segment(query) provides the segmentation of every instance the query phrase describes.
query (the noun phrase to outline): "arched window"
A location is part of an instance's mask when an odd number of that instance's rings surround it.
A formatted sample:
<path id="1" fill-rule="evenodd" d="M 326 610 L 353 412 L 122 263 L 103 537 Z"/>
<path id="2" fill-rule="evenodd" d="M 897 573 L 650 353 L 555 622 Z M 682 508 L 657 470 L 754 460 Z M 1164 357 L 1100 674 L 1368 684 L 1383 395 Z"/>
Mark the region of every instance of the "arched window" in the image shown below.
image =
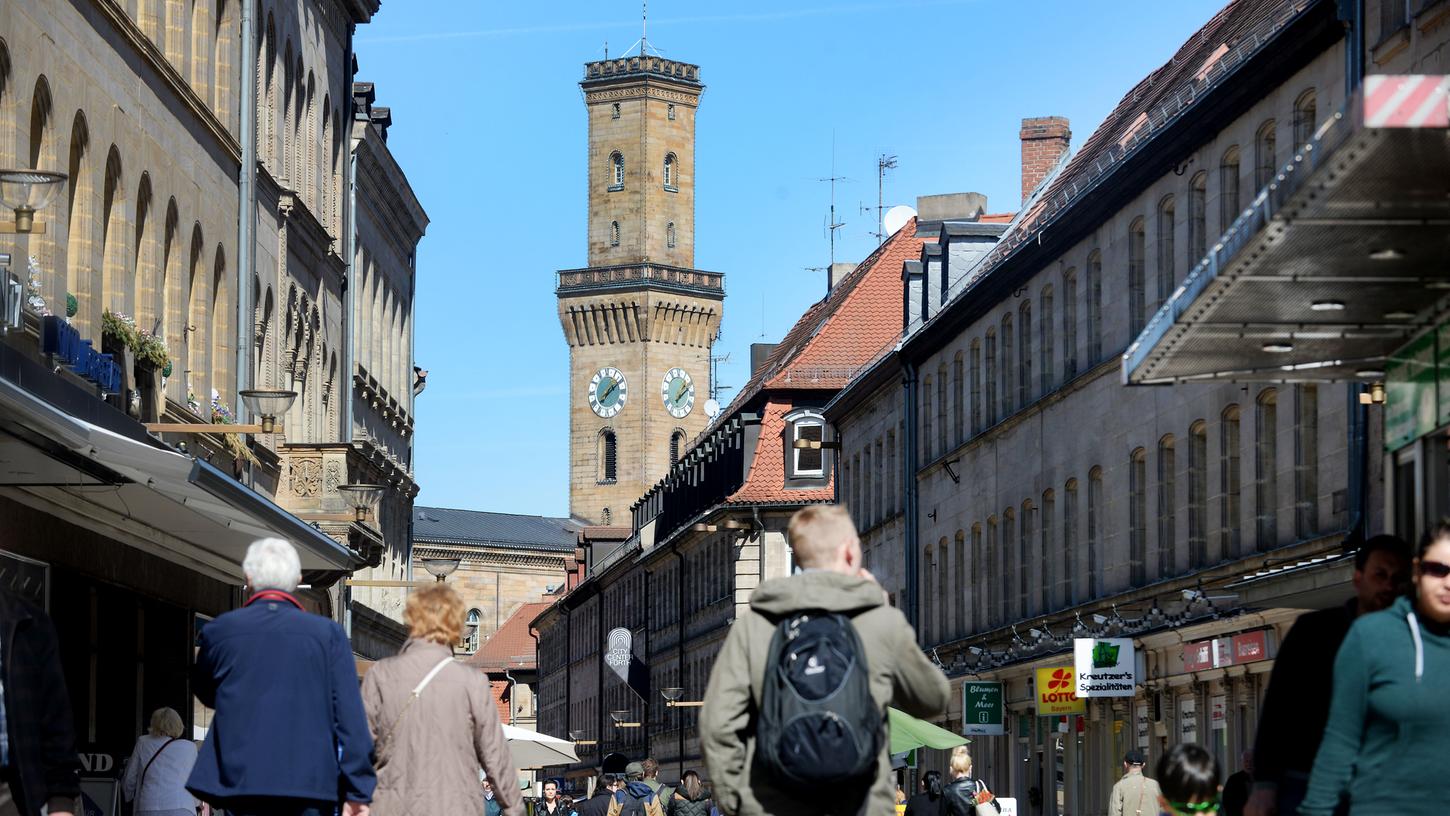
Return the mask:
<path id="1" fill-rule="evenodd" d="M 611 118 L 615 119 L 619 119 L 621 115 L 621 104 L 617 102 L 612 104 L 611 109 Z"/>
<path id="2" fill-rule="evenodd" d="M 1207 565 L 1206 543 L 1207 539 L 1207 458 L 1206 421 L 1199 420 L 1190 425 L 1188 443 L 1188 543 L 1190 567 L 1196 569 Z"/>
<path id="3" fill-rule="evenodd" d="M 953 590 L 950 594 L 954 600 L 954 622 L 953 633 L 956 638 L 967 634 L 967 613 L 966 598 L 967 594 L 966 571 L 966 555 L 965 531 L 958 529 L 955 534 L 952 558 Z"/>
<path id="4" fill-rule="evenodd" d="M 1100 548 L 1104 533 L 1103 525 L 1105 508 L 1104 503 L 1103 469 L 1099 466 L 1089 470 L 1089 481 L 1087 501 L 1086 570 L 1085 600 L 1098 597 L 1102 590 Z"/>
<path id="5" fill-rule="evenodd" d="M 466 621 L 463 643 L 463 651 L 474 654 L 480 646 L 481 611 L 475 608 L 468 611 Z"/>
<path id="6" fill-rule="evenodd" d="M 1089 255 L 1086 266 L 1087 324 L 1088 346 L 1087 352 L 1089 365 L 1095 365 L 1102 361 L 1103 349 L 1101 253 L 1095 250 Z"/>
<path id="7" fill-rule="evenodd" d="M 615 432 L 610 428 L 605 428 L 599 432 L 597 453 L 598 469 L 597 481 L 603 484 L 613 484 L 617 479 L 617 445 Z"/>
<path id="8" fill-rule="evenodd" d="M 1138 336 L 1146 324 L 1147 304 L 1145 257 L 1145 226 L 1144 221 L 1140 216 L 1131 223 L 1128 230 L 1128 278 L 1129 300 L 1129 326 L 1130 342 Z"/>
<path id="9" fill-rule="evenodd" d="M 610 225 L 610 247 L 618 247 L 620 244 L 620 226 L 618 221 L 612 221 Z"/>
<path id="10" fill-rule="evenodd" d="M 1203 258 L 1206 253 L 1207 243 L 1206 204 L 1207 172 L 1201 171 L 1192 177 L 1190 184 L 1188 236 L 1189 246 L 1189 270 L 1195 267 Z"/>
<path id="11" fill-rule="evenodd" d="M 1270 388 L 1262 390 L 1257 401 L 1255 429 L 1256 525 L 1256 548 L 1261 551 L 1273 548 L 1278 541 L 1277 524 L 1278 499 L 1277 470 L 1277 391 Z"/>
<path id="12" fill-rule="evenodd" d="M 1311 88 L 1301 94 L 1295 103 L 1294 111 L 1293 130 L 1294 147 L 1296 151 L 1312 140 L 1316 129 L 1317 109 L 1317 99 L 1315 90 Z"/>
<path id="13" fill-rule="evenodd" d="M 969 382 L 970 394 L 970 414 L 971 432 L 976 433 L 982 429 L 982 407 L 981 403 L 982 371 L 982 353 L 980 341 L 974 338 L 969 346 L 970 360 Z"/>
<path id="14" fill-rule="evenodd" d="M 610 525 L 612 522 L 612 510 L 608 507 L 604 507 L 601 512 L 601 524 L 606 525 Z"/>
<path id="15" fill-rule="evenodd" d="M 1175 227 L 1175 199 L 1171 195 L 1163 198 L 1158 207 L 1157 240 L 1157 301 L 1160 306 L 1168 300 L 1176 284 Z"/>
<path id="16" fill-rule="evenodd" d="M 667 120 L 671 121 L 675 120 L 676 116 L 676 106 L 673 104 L 667 104 Z"/>
<path id="17" fill-rule="evenodd" d="M 1009 312 L 1001 318 L 1001 332 L 999 349 L 1001 356 L 1001 363 L 999 371 L 1000 379 L 1001 415 L 1004 419 L 1010 416 L 1015 410 L 1014 400 L 1016 393 L 1013 381 L 1016 373 L 1013 366 L 1012 349 L 1014 339 L 1012 314 Z"/>
<path id="18" fill-rule="evenodd" d="M 1241 555 L 1241 412 L 1238 405 L 1230 405 L 1222 412 L 1220 438 L 1220 470 L 1223 499 L 1221 503 L 1220 536 L 1221 558 L 1231 558 Z"/>
<path id="19" fill-rule="evenodd" d="M 984 615 L 985 597 L 982 588 L 982 580 L 984 573 L 985 556 L 983 546 L 983 529 L 981 523 L 972 525 L 971 534 L 971 558 L 972 568 L 970 575 L 971 628 L 978 631 L 986 629 L 986 620 Z M 969 585 L 963 582 L 963 588 Z"/>
<path id="20" fill-rule="evenodd" d="M 674 153 L 666 154 L 663 165 L 663 185 L 666 190 L 673 191 L 677 191 L 677 159 Z"/>
<path id="21" fill-rule="evenodd" d="M 938 364 L 937 375 L 936 406 L 936 420 L 937 436 L 935 449 L 938 455 L 944 455 L 948 449 L 948 421 L 947 414 L 948 392 L 949 387 L 946 362 L 944 361 Z"/>
<path id="22" fill-rule="evenodd" d="M 1318 410 L 1317 387 L 1314 383 L 1295 386 L 1296 409 L 1295 414 L 1295 482 L 1296 536 L 1301 540 L 1313 537 L 1318 531 Z"/>
<path id="23" fill-rule="evenodd" d="M 1032 313 L 1030 301 L 1024 300 L 1018 309 L 1018 406 L 1025 406 L 1030 402 L 1032 390 Z"/>
<path id="24" fill-rule="evenodd" d="M 1040 339 L 1038 352 L 1039 356 L 1040 388 L 1044 396 L 1052 389 L 1054 376 L 1054 348 L 1055 344 L 1053 314 L 1054 306 L 1054 290 L 1050 284 L 1043 287 L 1040 293 L 1040 305 L 1039 325 Z"/>
<path id="25" fill-rule="evenodd" d="M 672 466 L 678 462 L 686 442 L 686 433 L 681 429 L 676 429 L 672 434 L 670 439 L 669 460 Z"/>
<path id="26" fill-rule="evenodd" d="M 1000 579 L 999 620 L 1005 622 L 1013 619 L 1012 612 L 1015 595 L 1016 573 L 1012 562 L 1017 543 L 1015 508 L 1009 507 L 1004 510 L 1002 518 Z"/>
<path id="27" fill-rule="evenodd" d="M 1277 169 L 1276 156 L 1276 121 L 1271 119 L 1264 123 L 1256 133 L 1255 144 L 1255 190 L 1261 190 L 1273 180 Z"/>
<path id="28" fill-rule="evenodd" d="M 667 225 L 667 248 L 676 248 L 677 243 L 675 222 L 671 221 Z"/>
<path id="29" fill-rule="evenodd" d="M 933 443 L 935 439 L 933 432 L 933 412 L 931 403 L 933 392 L 933 378 L 929 375 L 924 378 L 921 399 L 921 425 L 922 429 L 921 438 L 922 457 L 921 465 L 933 460 Z"/>
<path id="30" fill-rule="evenodd" d="M 975 574 L 978 585 L 976 595 L 982 599 L 981 628 L 985 628 L 998 622 L 998 600 L 996 596 L 998 584 L 995 578 L 999 560 L 998 537 L 998 520 L 996 516 L 988 518 L 986 544 L 982 558 L 978 563 L 979 568 Z"/>
<path id="31" fill-rule="evenodd" d="M 1146 558 L 1147 543 L 1146 512 L 1146 451 L 1142 448 L 1137 448 L 1130 454 L 1129 473 L 1130 488 L 1129 505 L 1129 560 L 1131 585 L 1135 587 L 1144 585 L 1147 581 Z"/>
<path id="32" fill-rule="evenodd" d="M 1045 613 L 1053 610 L 1060 599 L 1055 597 L 1058 579 L 1054 563 L 1054 538 L 1055 493 L 1050 489 L 1043 492 L 1040 515 L 1040 532 L 1039 563 L 1041 571 L 1041 599 L 1039 611 Z"/>
<path id="33" fill-rule="evenodd" d="M 959 349 L 954 356 L 952 370 L 952 391 L 951 398 L 952 402 L 953 436 L 954 444 L 959 445 L 966 440 L 965 415 L 964 367 L 964 355 Z"/>
<path id="34" fill-rule="evenodd" d="M 1018 545 L 1017 562 L 1018 581 L 1017 592 L 1017 614 L 1023 618 L 1033 613 L 1029 589 L 1031 582 L 1031 555 L 1035 541 L 1035 528 L 1036 508 L 1029 499 L 1021 505 L 1020 534 Z"/>
<path id="35" fill-rule="evenodd" d="M 625 178 L 625 169 L 624 158 L 620 152 L 616 151 L 611 153 L 610 158 L 610 167 L 609 188 L 611 191 L 623 189 Z"/>
<path id="36" fill-rule="evenodd" d="M 1174 437 L 1170 434 L 1161 438 L 1158 446 L 1157 499 L 1158 523 L 1156 547 L 1158 578 L 1174 574 L 1176 567 L 1176 450 Z"/>
<path id="37" fill-rule="evenodd" d="M 996 371 L 997 367 L 997 339 L 995 329 L 989 329 L 985 336 L 985 349 L 984 353 L 985 371 L 983 380 L 985 387 L 986 427 L 996 424 L 998 415 Z"/>
<path id="38" fill-rule="evenodd" d="M 1070 479 L 1064 484 L 1064 501 L 1062 531 L 1062 571 L 1060 579 L 1063 589 L 1062 603 L 1066 606 L 1076 605 L 1078 599 L 1073 580 L 1074 576 L 1078 574 L 1078 569 L 1076 564 L 1078 532 L 1078 480 Z"/>
<path id="39" fill-rule="evenodd" d="M 1077 297 L 1077 275 L 1075 269 L 1070 268 L 1063 273 L 1062 320 L 1062 329 L 1064 356 L 1064 378 L 1069 379 L 1075 377 L 1078 372 Z"/>
<path id="40" fill-rule="evenodd" d="M 1218 227 L 1220 233 L 1225 232 L 1237 217 L 1242 207 L 1240 199 L 1240 152 L 1237 146 L 1229 148 L 1224 154 L 1220 166 L 1220 189 L 1220 221 Z"/>

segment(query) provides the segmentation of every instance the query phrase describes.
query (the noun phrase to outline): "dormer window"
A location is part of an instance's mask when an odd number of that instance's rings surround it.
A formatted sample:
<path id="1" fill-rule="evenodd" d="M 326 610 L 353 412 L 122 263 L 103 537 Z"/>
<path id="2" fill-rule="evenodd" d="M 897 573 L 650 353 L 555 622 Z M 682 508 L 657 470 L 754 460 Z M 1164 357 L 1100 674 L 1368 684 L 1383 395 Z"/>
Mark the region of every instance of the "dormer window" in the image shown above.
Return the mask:
<path id="1" fill-rule="evenodd" d="M 822 443 L 825 438 L 825 423 L 823 418 L 816 410 L 802 409 L 787 415 L 786 441 L 788 449 L 787 461 L 789 465 L 787 478 L 795 480 L 814 480 L 824 478 L 826 469 L 825 452 L 824 447 L 797 447 L 797 443 Z"/>

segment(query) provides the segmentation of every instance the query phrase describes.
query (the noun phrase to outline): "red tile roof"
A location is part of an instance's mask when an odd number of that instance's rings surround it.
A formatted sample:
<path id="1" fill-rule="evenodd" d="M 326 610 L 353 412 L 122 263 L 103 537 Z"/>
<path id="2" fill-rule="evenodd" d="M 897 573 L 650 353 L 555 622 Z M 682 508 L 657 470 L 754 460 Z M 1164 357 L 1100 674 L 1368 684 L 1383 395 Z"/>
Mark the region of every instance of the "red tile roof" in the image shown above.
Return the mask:
<path id="1" fill-rule="evenodd" d="M 526 603 L 513 612 L 500 628 L 489 637 L 472 656 L 465 660 L 466 664 L 487 671 L 501 671 L 505 669 L 532 669 L 537 667 L 536 642 L 530 634 L 530 625 L 533 619 L 550 606 L 550 601 Z"/>

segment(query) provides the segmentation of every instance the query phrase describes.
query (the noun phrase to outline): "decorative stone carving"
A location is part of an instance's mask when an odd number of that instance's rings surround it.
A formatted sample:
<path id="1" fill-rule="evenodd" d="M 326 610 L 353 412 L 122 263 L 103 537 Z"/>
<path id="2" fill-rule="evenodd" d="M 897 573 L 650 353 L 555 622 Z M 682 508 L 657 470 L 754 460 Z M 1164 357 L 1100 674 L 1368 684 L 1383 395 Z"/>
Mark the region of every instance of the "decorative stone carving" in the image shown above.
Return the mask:
<path id="1" fill-rule="evenodd" d="M 294 458 L 289 460 L 288 467 L 288 476 L 293 495 L 304 498 L 318 496 L 322 486 L 322 466 L 320 460 L 313 458 Z"/>
<path id="2" fill-rule="evenodd" d="M 335 494 L 339 485 L 343 483 L 344 479 L 342 465 L 341 461 L 333 460 L 326 461 L 324 481 L 324 488 L 327 494 Z"/>

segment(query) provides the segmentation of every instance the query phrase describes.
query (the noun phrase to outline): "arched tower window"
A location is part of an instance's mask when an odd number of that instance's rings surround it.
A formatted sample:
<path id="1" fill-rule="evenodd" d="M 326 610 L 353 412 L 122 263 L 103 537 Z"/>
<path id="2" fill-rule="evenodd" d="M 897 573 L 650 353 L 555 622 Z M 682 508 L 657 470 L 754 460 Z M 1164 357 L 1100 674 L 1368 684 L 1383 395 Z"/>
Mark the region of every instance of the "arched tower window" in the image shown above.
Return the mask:
<path id="1" fill-rule="evenodd" d="M 666 155 L 663 166 L 663 185 L 666 190 L 673 191 L 677 191 L 677 159 L 675 154 L 671 153 Z"/>
<path id="2" fill-rule="evenodd" d="M 672 221 L 667 224 L 666 236 L 667 234 L 667 248 L 674 248 L 677 246 L 677 242 L 675 222 Z"/>
<path id="3" fill-rule="evenodd" d="M 617 102 L 612 104 L 611 111 L 611 117 L 614 119 L 619 119 L 621 115 L 621 104 Z"/>
<path id="4" fill-rule="evenodd" d="M 480 645 L 480 636 L 481 612 L 477 608 L 468 610 L 463 641 L 463 651 L 470 653 L 476 652 Z"/>
<path id="5" fill-rule="evenodd" d="M 620 152 L 616 151 L 610 155 L 610 179 L 609 190 L 622 190 L 624 186 L 625 170 L 624 158 Z"/>
<path id="6" fill-rule="evenodd" d="M 620 245 L 620 226 L 618 221 L 612 221 L 610 227 L 610 246 L 617 247 Z"/>
<path id="7" fill-rule="evenodd" d="M 672 466 L 678 462 L 682 452 L 686 443 L 686 435 L 684 431 L 680 429 L 676 429 L 671 436 L 669 446 L 669 461 Z"/>
<path id="8" fill-rule="evenodd" d="M 597 456 L 598 464 L 598 481 L 605 484 L 614 483 L 617 478 L 617 445 L 615 432 L 610 428 L 604 428 L 599 435 Z"/>

